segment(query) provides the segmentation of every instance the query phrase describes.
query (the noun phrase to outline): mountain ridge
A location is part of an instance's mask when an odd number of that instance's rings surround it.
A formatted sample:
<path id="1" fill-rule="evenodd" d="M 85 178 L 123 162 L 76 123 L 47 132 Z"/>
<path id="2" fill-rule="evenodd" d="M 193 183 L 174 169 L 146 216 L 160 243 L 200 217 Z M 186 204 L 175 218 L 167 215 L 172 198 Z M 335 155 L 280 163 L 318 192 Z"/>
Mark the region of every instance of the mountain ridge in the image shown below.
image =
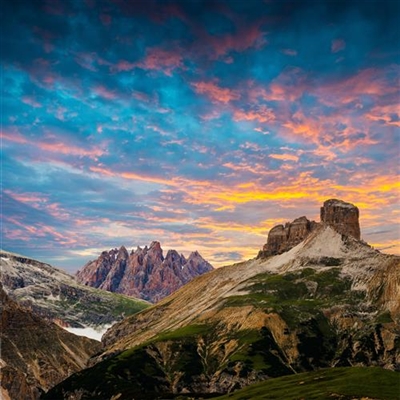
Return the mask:
<path id="1" fill-rule="evenodd" d="M 196 277 L 214 269 L 197 251 L 192 252 L 187 259 L 175 250 L 169 250 L 164 258 L 162 247 L 158 241 L 153 241 L 149 247 L 139 247 L 129 253 L 124 246 L 102 252 L 97 260 L 90 261 L 80 270 L 76 274 L 77 279 L 80 283 L 112 292 L 125 294 L 146 300 L 155 303 L 164 298 Z"/>
<path id="2" fill-rule="evenodd" d="M 56 322 L 59 326 L 77 328 L 92 327 L 97 329 L 121 319 L 126 315 L 136 312 L 150 305 L 150 304 L 142 300 L 136 299 L 119 294 L 115 294 L 84 286 L 77 283 L 74 277 L 59 269 L 55 268 L 48 264 L 23 256 L 2 250 L 0 254 L 0 263 L 1 269 L 0 274 L 3 288 L 12 299 L 46 320 Z"/>

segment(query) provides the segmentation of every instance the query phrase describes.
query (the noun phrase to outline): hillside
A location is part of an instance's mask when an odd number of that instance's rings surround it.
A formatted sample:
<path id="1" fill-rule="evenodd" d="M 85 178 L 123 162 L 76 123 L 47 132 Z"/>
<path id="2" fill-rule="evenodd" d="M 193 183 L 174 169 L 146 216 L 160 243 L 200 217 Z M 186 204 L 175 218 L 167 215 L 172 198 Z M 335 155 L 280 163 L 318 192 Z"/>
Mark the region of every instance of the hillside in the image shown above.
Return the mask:
<path id="1" fill-rule="evenodd" d="M 0 275 L 4 290 L 12 299 L 46 320 L 55 322 L 61 326 L 77 328 L 91 327 L 96 329 L 100 329 L 121 319 L 126 316 L 133 314 L 149 306 L 145 301 L 88 287 L 77 283 L 73 277 L 62 271 L 39 261 L 4 251 L 0 251 Z"/>
<path id="2" fill-rule="evenodd" d="M 350 215 L 350 225 L 354 227 L 354 213 L 347 203 L 331 203 L 340 210 L 349 209 L 336 218 L 321 222 L 314 228 L 308 231 L 299 243 L 281 253 L 225 267 L 199 277 L 153 307 L 126 319 L 115 325 L 103 336 L 104 353 L 91 360 L 92 367 L 73 376 L 49 392 L 49 396 L 59 396 L 65 392 L 73 397 L 79 392 L 83 399 L 97 398 L 100 394 L 107 396 L 137 396 L 151 398 L 188 393 L 197 396 L 203 393 L 223 394 L 271 378 L 324 368 L 355 366 L 378 366 L 386 369 L 400 370 L 400 257 L 382 254 L 350 234 L 346 234 L 346 215 Z M 105 377 L 99 383 L 98 376 Z M 357 228 L 349 231 L 357 233 Z"/>
<path id="3" fill-rule="evenodd" d="M 348 367 L 321 370 L 268 380 L 264 382 L 255 384 L 228 395 L 215 398 L 219 400 L 242 400 L 246 399 L 259 400 L 299 400 L 303 399 L 312 400 L 324 400 L 334 398 L 338 398 L 342 400 L 368 399 L 383 400 L 398 400 L 400 392 L 400 378 L 398 373 L 377 368 L 372 367 L 368 368 Z"/>
<path id="4" fill-rule="evenodd" d="M 6 294 L 0 285 L 0 292 L 1 324 L 0 328 L 1 350 L 0 366 L 1 398 L 5 400 L 37 400 L 41 392 L 47 390 L 71 374 L 84 368 L 89 357 L 100 350 L 100 343 L 87 338 L 74 335 L 57 326 L 56 324 L 46 321 L 12 301 Z"/>

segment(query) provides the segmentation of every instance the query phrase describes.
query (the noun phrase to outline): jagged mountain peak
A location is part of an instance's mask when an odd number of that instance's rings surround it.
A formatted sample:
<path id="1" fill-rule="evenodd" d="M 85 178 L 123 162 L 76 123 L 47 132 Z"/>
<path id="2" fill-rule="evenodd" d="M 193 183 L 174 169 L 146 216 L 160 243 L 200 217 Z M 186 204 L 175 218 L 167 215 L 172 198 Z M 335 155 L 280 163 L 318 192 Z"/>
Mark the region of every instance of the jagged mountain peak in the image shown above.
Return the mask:
<path id="1" fill-rule="evenodd" d="M 137 251 L 131 251 L 129 256 L 127 251 L 125 258 L 105 257 L 103 252 L 99 258 L 86 264 L 77 274 L 78 281 L 84 284 L 101 288 L 106 290 L 138 297 L 152 302 L 156 302 L 170 294 L 197 276 L 213 270 L 211 264 L 204 260 L 197 251 L 192 253 L 187 260 L 175 250 L 169 249 L 164 259 L 161 243 L 153 240 L 150 245 L 143 248 L 137 247 Z"/>

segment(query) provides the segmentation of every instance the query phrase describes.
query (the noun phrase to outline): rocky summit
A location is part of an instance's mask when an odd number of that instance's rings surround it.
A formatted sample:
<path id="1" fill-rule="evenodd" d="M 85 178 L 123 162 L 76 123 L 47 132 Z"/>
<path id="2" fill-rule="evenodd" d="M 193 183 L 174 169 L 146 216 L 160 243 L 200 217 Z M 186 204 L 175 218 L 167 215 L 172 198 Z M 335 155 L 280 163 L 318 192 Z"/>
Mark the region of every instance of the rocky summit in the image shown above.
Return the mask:
<path id="1" fill-rule="evenodd" d="M 333 368 L 374 367 L 400 374 L 400 257 L 381 253 L 352 235 L 338 231 L 344 226 L 340 218 L 326 217 L 325 209 L 323 221 L 311 229 L 305 218 L 299 220 L 298 238 L 304 233 L 305 238 L 292 248 L 275 256 L 263 257 L 217 269 L 197 278 L 157 304 L 114 325 L 102 338 L 103 352 L 90 360 L 90 368 L 73 375 L 47 393 L 44 399 L 68 399 L 131 398 L 150 399 L 177 398 L 181 395 L 197 398 L 229 393 L 254 383 L 282 376 Z M 349 207 L 336 201 L 325 207 L 351 222 L 354 213 L 348 211 Z M 362 394 L 350 398 L 393 398 L 378 395 L 373 396 Z M 324 398 L 339 398 L 334 390 Z"/>
<path id="2" fill-rule="evenodd" d="M 320 211 L 320 216 L 321 222 L 334 228 L 338 232 L 345 235 L 360 239 L 359 211 L 357 207 L 350 203 L 335 199 L 331 199 L 324 202 L 323 206 Z"/>
<path id="3" fill-rule="evenodd" d="M 304 216 L 296 219 L 292 222 L 288 222 L 284 225 L 278 225 L 272 228 L 269 232 L 267 242 L 259 253 L 257 257 L 267 257 L 284 253 L 294 247 L 301 242 L 321 224 L 332 227 L 336 231 L 344 235 L 360 239 L 359 211 L 357 207 L 350 203 L 335 199 L 331 199 L 324 202 L 320 210 L 320 224 L 314 221 L 310 221 Z"/>
<path id="4" fill-rule="evenodd" d="M 138 248 L 129 254 L 125 247 L 102 252 L 97 260 L 88 262 L 76 275 L 78 282 L 93 287 L 140 298 L 155 303 L 169 295 L 196 277 L 214 269 L 197 251 L 191 253 L 187 259 L 181 254 L 174 250 L 169 250 L 164 258 L 160 242 L 154 241 L 148 247 Z"/>

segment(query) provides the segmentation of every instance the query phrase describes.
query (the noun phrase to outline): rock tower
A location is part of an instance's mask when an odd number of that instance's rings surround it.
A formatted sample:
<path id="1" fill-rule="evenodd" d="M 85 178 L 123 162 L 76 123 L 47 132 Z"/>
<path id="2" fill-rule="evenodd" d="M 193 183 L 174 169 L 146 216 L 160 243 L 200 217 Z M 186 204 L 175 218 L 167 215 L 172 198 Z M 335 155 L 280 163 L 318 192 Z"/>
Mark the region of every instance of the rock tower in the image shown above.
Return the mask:
<path id="1" fill-rule="evenodd" d="M 330 226 L 340 233 L 348 236 L 352 236 L 360 241 L 359 209 L 351 203 L 347 203 L 341 200 L 331 199 L 324 202 L 323 207 L 321 207 L 320 214 L 321 223 Z"/>

